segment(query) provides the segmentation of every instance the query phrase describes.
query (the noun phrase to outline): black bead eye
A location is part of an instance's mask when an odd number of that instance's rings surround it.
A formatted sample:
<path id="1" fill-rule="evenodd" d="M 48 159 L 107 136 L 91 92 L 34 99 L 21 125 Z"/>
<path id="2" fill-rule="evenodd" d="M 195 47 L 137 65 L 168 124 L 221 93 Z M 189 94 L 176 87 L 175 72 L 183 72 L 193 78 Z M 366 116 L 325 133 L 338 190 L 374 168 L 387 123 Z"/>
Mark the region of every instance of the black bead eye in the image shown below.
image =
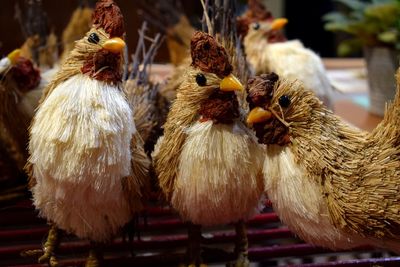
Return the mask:
<path id="1" fill-rule="evenodd" d="M 256 23 L 253 24 L 253 28 L 254 30 L 258 30 L 260 28 L 260 24 L 256 22 Z"/>
<path id="2" fill-rule="evenodd" d="M 94 44 L 98 44 L 100 39 L 99 40 L 99 36 L 95 33 L 91 33 L 88 38 L 88 40 L 89 42 Z"/>
<path id="3" fill-rule="evenodd" d="M 290 105 L 291 101 L 289 97 L 290 96 L 285 95 L 282 95 L 279 99 L 278 101 L 280 106 L 284 108 L 286 108 Z"/>
<path id="4" fill-rule="evenodd" d="M 205 74 L 200 73 L 196 75 L 196 83 L 200 86 L 205 86 L 207 82 L 207 80 L 205 76 L 203 75 Z"/>

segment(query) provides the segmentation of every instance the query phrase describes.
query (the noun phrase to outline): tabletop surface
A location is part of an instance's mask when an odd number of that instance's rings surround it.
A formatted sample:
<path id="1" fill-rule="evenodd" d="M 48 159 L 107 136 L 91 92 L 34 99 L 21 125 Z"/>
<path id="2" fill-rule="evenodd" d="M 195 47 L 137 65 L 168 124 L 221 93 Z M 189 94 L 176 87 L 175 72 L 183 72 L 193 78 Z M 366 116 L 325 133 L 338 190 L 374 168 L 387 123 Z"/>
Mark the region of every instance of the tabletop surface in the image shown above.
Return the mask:
<path id="1" fill-rule="evenodd" d="M 369 102 L 368 99 L 368 90 L 367 75 L 365 65 L 365 61 L 362 59 L 323 59 L 324 63 L 327 69 L 329 78 L 336 89 L 334 96 L 334 112 L 348 122 L 357 127 L 364 130 L 370 131 L 375 128 L 382 119 L 382 117 L 373 114 L 368 111 Z"/>

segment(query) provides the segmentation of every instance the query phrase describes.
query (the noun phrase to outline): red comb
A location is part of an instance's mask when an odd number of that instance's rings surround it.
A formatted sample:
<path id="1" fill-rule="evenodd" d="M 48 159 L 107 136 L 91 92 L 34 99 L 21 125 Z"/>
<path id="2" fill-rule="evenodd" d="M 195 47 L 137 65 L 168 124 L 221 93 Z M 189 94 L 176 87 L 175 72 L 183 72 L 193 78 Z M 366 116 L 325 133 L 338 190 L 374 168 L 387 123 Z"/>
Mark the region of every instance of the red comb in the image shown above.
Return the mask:
<path id="1" fill-rule="evenodd" d="M 227 53 L 223 46 L 218 43 L 212 36 L 204 32 L 196 31 L 191 40 L 191 49 L 192 65 L 197 67 L 204 71 L 209 73 L 213 73 L 221 77 L 227 76 L 231 73 L 233 68 L 229 61 L 229 58 Z"/>
<path id="2" fill-rule="evenodd" d="M 112 37 L 122 37 L 125 31 L 124 26 L 123 16 L 121 12 L 119 7 L 117 6 L 113 0 L 99 0 L 96 5 L 93 15 L 93 23 L 96 28 L 102 28 Z"/>

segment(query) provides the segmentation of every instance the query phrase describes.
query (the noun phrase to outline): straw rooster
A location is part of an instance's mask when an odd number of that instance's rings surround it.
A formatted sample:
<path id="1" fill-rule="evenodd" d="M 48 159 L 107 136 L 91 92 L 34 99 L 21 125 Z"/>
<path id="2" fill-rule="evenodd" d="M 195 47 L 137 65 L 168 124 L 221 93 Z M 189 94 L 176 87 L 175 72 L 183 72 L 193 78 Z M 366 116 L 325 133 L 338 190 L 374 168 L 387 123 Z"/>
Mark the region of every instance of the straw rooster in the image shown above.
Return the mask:
<path id="1" fill-rule="evenodd" d="M 93 26 L 83 39 L 78 41 L 74 49 L 64 63 L 55 78 L 46 89 L 30 129 L 30 141 L 29 146 L 30 156 L 27 168 L 31 180 L 34 205 L 39 211 L 39 215 L 47 219 L 52 226 L 43 250 L 44 254 L 38 261 L 47 261 L 52 265 L 56 264 L 55 253 L 58 241 L 59 229 L 91 241 L 92 247 L 87 262 L 87 266 L 97 266 L 99 259 L 97 245 L 110 240 L 142 207 L 142 188 L 146 183 L 149 163 L 140 144 L 138 135 L 132 117 L 132 112 L 122 92 L 121 78 L 122 74 L 122 54 L 125 44 L 122 38 L 124 34 L 123 18 L 119 8 L 112 0 L 99 0 L 96 6 L 93 17 Z"/>
<path id="2" fill-rule="evenodd" d="M 303 82 L 306 88 L 315 92 L 320 99 L 329 106 L 331 105 L 330 100 L 333 88 L 328 79 L 325 68 L 320 57 L 313 51 L 304 47 L 302 43 L 298 40 L 293 40 L 287 41 L 281 30 L 285 26 L 288 21 L 284 18 L 280 18 L 274 19 L 271 14 L 259 0 L 249 0 L 249 9 L 245 14 L 238 18 L 238 30 L 243 37 L 243 42 L 248 62 L 253 67 L 256 74 L 274 72 L 286 79 L 297 80 Z"/>
<path id="3" fill-rule="evenodd" d="M 16 49 L 0 60 L 0 124 L 2 129 L 0 132 L 0 137 L 11 149 L 12 156 L 21 170 L 22 171 L 28 157 L 27 149 L 28 139 L 28 129 L 35 110 L 38 104 L 40 96 L 44 87 L 48 84 L 49 78 L 55 73 L 47 71 L 45 77 L 41 77 L 41 73 L 32 62 L 32 61 L 20 55 L 20 49 Z"/>
<path id="4" fill-rule="evenodd" d="M 346 249 L 364 245 L 370 245 L 385 248 L 400 253 L 400 198 L 399 194 L 400 186 L 400 95 L 398 91 L 393 103 L 388 106 L 383 120 L 371 133 L 363 132 L 348 125 L 326 108 L 316 96 L 299 82 L 280 79 L 274 74 L 264 74 L 249 81 L 248 88 L 249 94 L 248 99 L 252 109 L 248 116 L 248 122 L 255 129 L 259 142 L 267 145 L 264 167 L 264 174 L 267 193 L 281 219 L 295 233 L 309 243 L 332 249 Z M 398 72 L 397 82 L 400 87 L 400 77 Z"/>
<path id="5" fill-rule="evenodd" d="M 40 95 L 35 92 L 41 92 L 42 85 L 40 73 L 30 60 L 20 56 L 20 50 L 16 49 L 0 60 L 0 156 L 0 165 L 1 172 L 5 176 L 0 178 L 0 183 L 3 182 L 1 186 L 3 190 L 8 185 L 14 185 L 23 172 L 23 168 L 28 157 L 27 147 L 28 141 L 28 128 L 33 115 L 33 111 L 37 104 Z"/>
<path id="6" fill-rule="evenodd" d="M 201 237 L 200 226 L 206 226 L 230 223 L 237 223 L 238 242 L 235 250 L 238 254 L 238 266 L 248 266 L 247 253 L 247 238 L 243 222 L 255 213 L 264 186 L 261 178 L 260 167 L 261 162 L 257 162 L 257 157 L 262 154 L 258 146 L 244 125 L 239 121 L 239 106 L 235 90 L 242 90 L 242 85 L 233 75 L 227 52 L 212 36 L 202 32 L 196 32 L 192 38 L 191 45 L 191 53 L 192 63 L 184 74 L 185 78 L 177 92 L 177 98 L 173 103 L 164 126 L 164 136 L 159 139 L 153 156 L 156 173 L 158 177 L 160 186 L 166 197 L 184 220 L 190 222 L 188 259 L 191 266 L 197 266 L 201 263 L 200 252 L 200 241 Z"/>

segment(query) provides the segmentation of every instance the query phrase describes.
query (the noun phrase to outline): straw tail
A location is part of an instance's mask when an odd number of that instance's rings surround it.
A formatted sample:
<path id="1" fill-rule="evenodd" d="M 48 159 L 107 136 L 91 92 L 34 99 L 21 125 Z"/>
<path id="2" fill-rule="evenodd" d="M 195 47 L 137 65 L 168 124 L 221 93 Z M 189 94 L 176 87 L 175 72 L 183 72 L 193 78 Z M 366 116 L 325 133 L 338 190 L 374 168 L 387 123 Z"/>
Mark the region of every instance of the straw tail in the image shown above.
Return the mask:
<path id="1" fill-rule="evenodd" d="M 372 138 L 378 138 L 378 140 L 383 140 L 390 143 L 394 146 L 400 146 L 400 68 L 398 68 L 396 76 L 396 81 L 397 87 L 395 96 L 393 101 L 386 104 L 386 108 L 384 117 L 381 123 L 375 128 L 371 134 Z"/>

